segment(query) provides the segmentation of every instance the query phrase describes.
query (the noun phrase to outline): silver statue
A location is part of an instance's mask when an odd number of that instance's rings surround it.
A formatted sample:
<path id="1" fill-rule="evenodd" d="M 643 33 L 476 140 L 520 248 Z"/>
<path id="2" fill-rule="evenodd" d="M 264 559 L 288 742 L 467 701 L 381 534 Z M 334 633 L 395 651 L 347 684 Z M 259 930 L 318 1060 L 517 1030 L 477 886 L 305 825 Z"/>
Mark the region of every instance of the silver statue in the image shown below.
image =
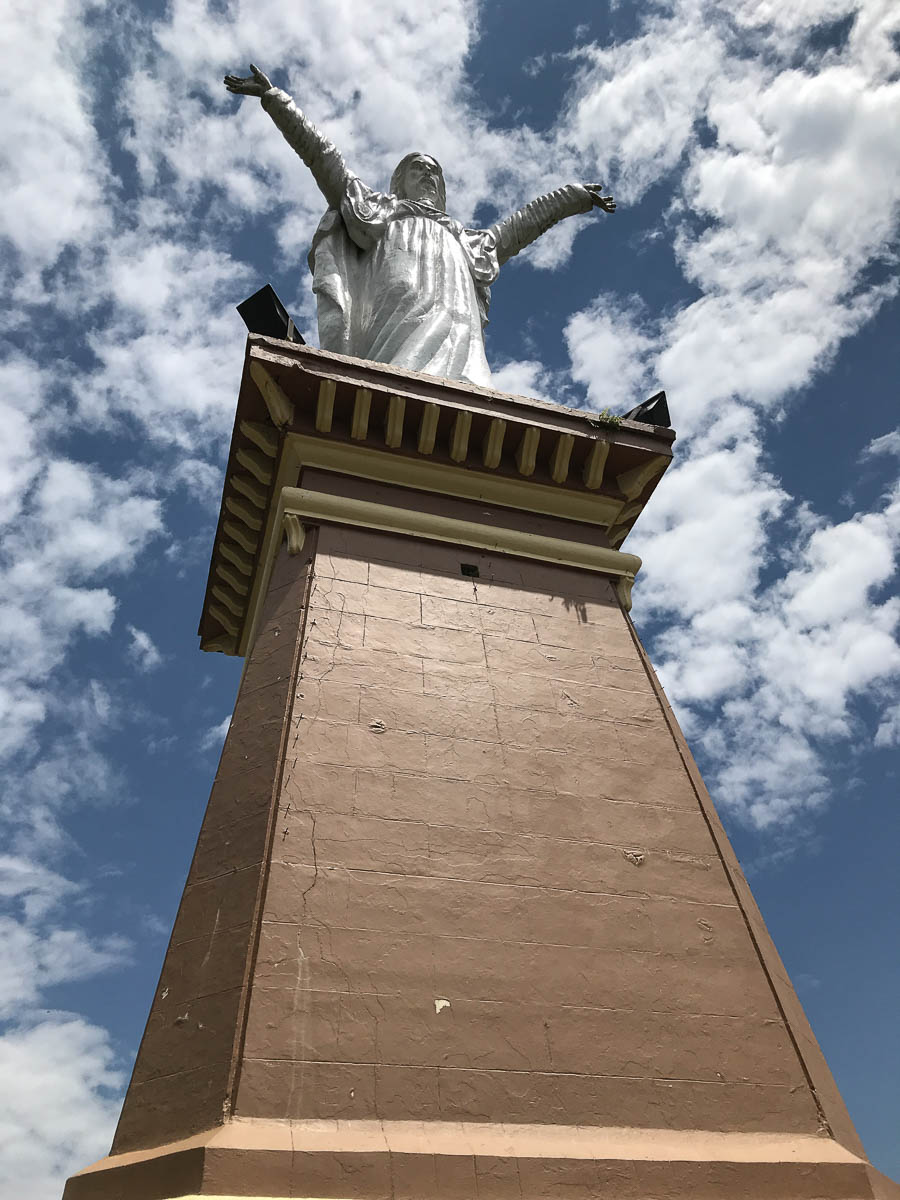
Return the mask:
<path id="1" fill-rule="evenodd" d="M 314 236 L 309 257 L 317 303 L 320 345 L 323 349 L 482 385 L 491 384 L 483 337 L 490 300 L 490 288 L 503 264 L 563 218 L 599 207 L 608 213 L 616 210 L 612 197 L 602 195 L 603 185 L 568 185 L 541 197 L 488 229 L 470 230 L 446 214 L 445 182 L 441 167 L 432 157 L 415 152 L 403 158 L 392 175 L 389 193 L 375 192 L 348 170 L 339 152 L 305 117 L 288 94 L 273 85 L 252 63 L 250 77 L 225 76 L 225 86 L 233 94 L 255 96 L 311 172 L 329 207 Z"/>

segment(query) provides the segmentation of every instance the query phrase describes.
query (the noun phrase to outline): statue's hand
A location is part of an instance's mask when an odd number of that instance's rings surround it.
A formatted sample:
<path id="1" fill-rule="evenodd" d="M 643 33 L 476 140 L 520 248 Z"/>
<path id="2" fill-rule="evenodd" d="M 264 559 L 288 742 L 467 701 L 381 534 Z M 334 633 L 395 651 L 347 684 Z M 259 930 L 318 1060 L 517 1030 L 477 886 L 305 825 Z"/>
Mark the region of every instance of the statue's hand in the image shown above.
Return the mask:
<path id="1" fill-rule="evenodd" d="M 586 189 L 591 197 L 593 206 L 600 207 L 604 212 L 613 213 L 616 209 L 616 205 L 612 196 L 606 196 L 602 195 L 604 185 L 600 183 L 598 184 L 587 184 L 583 185 Z"/>
<path id="2" fill-rule="evenodd" d="M 267 76 L 254 65 L 250 63 L 251 77 L 240 77 L 233 75 L 225 75 L 224 80 L 226 88 L 233 94 L 261 97 L 273 86 Z"/>

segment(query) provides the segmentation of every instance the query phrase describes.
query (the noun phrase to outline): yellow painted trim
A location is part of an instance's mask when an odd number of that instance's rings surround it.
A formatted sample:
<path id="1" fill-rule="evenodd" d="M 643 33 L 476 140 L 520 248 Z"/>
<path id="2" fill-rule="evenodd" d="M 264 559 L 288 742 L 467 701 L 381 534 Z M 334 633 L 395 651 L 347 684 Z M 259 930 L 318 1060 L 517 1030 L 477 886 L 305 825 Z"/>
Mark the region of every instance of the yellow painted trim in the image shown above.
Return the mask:
<path id="1" fill-rule="evenodd" d="M 270 459 L 274 459 L 278 452 L 279 442 L 278 434 L 269 425 L 245 420 L 240 421 L 240 431 L 249 439 Z"/>
<path id="2" fill-rule="evenodd" d="M 368 435 L 368 428 L 371 406 L 372 393 L 370 389 L 363 387 L 356 388 L 351 428 L 351 437 L 357 440 L 364 441 Z"/>
<path id="3" fill-rule="evenodd" d="M 274 464 L 271 457 L 264 454 L 258 450 L 246 447 L 242 447 L 236 451 L 236 459 L 239 464 L 247 469 L 265 488 L 271 483 Z"/>
<path id="4" fill-rule="evenodd" d="M 402 442 L 404 417 L 405 415 L 406 401 L 404 397 L 391 394 L 388 398 L 384 435 L 385 443 L 388 447 L 395 448 L 399 447 Z"/>
<path id="5" fill-rule="evenodd" d="M 286 439 L 287 448 L 297 468 L 308 466 L 345 473 L 378 482 L 388 483 L 595 525 L 606 528 L 615 521 L 623 505 L 622 501 L 602 494 L 577 492 L 521 479 L 487 474 L 481 471 L 451 466 L 428 459 L 419 459 L 388 453 L 368 447 L 332 442 L 302 434 L 289 434 Z"/>
<path id="6" fill-rule="evenodd" d="M 258 566 L 252 581 L 252 590 L 247 604 L 246 613 L 236 653 L 245 657 L 254 640 L 276 553 L 282 537 L 283 523 L 278 498 L 286 485 L 296 482 L 298 469 L 294 456 L 287 447 L 287 440 L 279 460 L 273 498 L 266 515 L 265 527 L 261 539 Z"/>
<path id="7" fill-rule="evenodd" d="M 278 504 L 280 514 L 292 514 L 304 521 L 329 521 L 456 544 L 601 572 L 632 581 L 642 561 L 635 555 L 591 544 L 474 522 L 431 513 L 301 488 L 283 487 Z"/>
<path id="8" fill-rule="evenodd" d="M 433 453 L 441 408 L 435 403 L 425 403 L 422 408 L 417 446 L 419 453 L 427 455 Z"/>
<path id="9" fill-rule="evenodd" d="M 610 445 L 609 441 L 603 440 L 596 440 L 586 460 L 583 471 L 583 483 L 590 489 L 596 489 L 602 485 L 606 461 L 609 453 Z"/>
<path id="10" fill-rule="evenodd" d="M 490 423 L 488 430 L 483 443 L 482 454 L 483 465 L 490 469 L 496 468 L 500 463 L 504 438 L 507 422 L 499 418 L 494 418 Z"/>
<path id="11" fill-rule="evenodd" d="M 316 429 L 326 434 L 331 431 L 336 390 L 336 382 L 332 379 L 321 379 L 319 387 L 315 423 Z"/>
<path id="12" fill-rule="evenodd" d="M 288 554 L 295 555 L 301 552 L 305 543 L 305 527 L 297 516 L 286 512 L 283 519 L 287 542 Z"/>
<path id="13" fill-rule="evenodd" d="M 556 446 L 551 457 L 551 476 L 557 484 L 564 484 L 567 480 L 572 452 L 575 444 L 575 435 L 568 433 L 561 433 L 558 437 Z"/>
<path id="14" fill-rule="evenodd" d="M 466 409 L 461 409 L 456 412 L 450 444 L 450 457 L 457 462 L 464 462 L 467 456 L 472 419 L 472 412 Z"/>
<path id="15" fill-rule="evenodd" d="M 250 375 L 260 392 L 274 424 L 278 427 L 293 423 L 294 415 L 294 408 L 284 392 L 272 376 L 263 362 L 256 358 L 250 360 L 249 371 Z"/>
<path id="16" fill-rule="evenodd" d="M 520 474 L 526 477 L 533 475 L 536 464 L 536 456 L 540 438 L 540 430 L 534 426 L 527 426 L 524 431 L 516 455 L 516 464 Z"/>
<path id="17" fill-rule="evenodd" d="M 243 522 L 250 529 L 257 533 L 262 527 L 262 517 L 258 512 L 254 512 L 251 505 L 230 495 L 225 501 L 226 510 Z"/>
<path id="18" fill-rule="evenodd" d="M 664 455 L 657 455 L 638 466 L 620 474 L 617 478 L 617 485 L 629 501 L 635 501 L 640 495 L 651 480 L 662 474 L 671 459 Z"/>

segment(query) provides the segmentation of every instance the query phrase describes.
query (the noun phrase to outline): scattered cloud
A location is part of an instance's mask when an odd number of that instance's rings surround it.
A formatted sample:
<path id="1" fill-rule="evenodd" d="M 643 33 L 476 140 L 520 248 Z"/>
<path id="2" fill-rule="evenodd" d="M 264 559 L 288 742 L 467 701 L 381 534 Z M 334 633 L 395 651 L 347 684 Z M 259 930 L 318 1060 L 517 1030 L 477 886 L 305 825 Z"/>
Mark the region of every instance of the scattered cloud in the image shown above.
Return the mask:
<path id="1" fill-rule="evenodd" d="M 894 430 L 871 440 L 865 447 L 860 456 L 863 461 L 878 457 L 886 456 L 900 458 L 900 430 Z"/>
<path id="2" fill-rule="evenodd" d="M 69 1173 L 98 1159 L 108 1152 L 110 1133 L 117 1115 L 124 1076 L 106 1030 L 68 1013 L 54 1013 L 38 1022 L 18 1028 L 0 1037 L 0 1075 L 16 1084 L 4 1088 L 0 1097 L 0 1141 L 5 1146 L 0 1172 L 0 1194 L 25 1200 L 49 1200 L 60 1193 L 61 1183 Z"/>
<path id="3" fill-rule="evenodd" d="M 876 747 L 884 749 L 900 745 L 900 702 L 885 710 L 875 734 L 874 743 Z"/>
<path id="4" fill-rule="evenodd" d="M 159 650 L 148 633 L 130 624 L 126 628 L 131 640 L 127 652 L 132 661 L 143 671 L 151 671 L 162 663 L 162 656 Z"/>
<path id="5" fill-rule="evenodd" d="M 652 385 L 651 364 L 655 341 L 643 326 L 636 304 L 616 307 L 606 298 L 599 298 L 590 308 L 574 314 L 567 323 L 565 333 L 573 378 L 584 386 L 591 406 L 599 410 L 607 408 L 614 412 L 627 411 L 648 394 Z"/>
<path id="6" fill-rule="evenodd" d="M 34 733 L 46 717 L 53 693 L 48 680 L 79 636 L 100 637 L 110 631 L 118 603 L 108 580 L 130 570 L 147 540 L 162 529 L 161 506 L 154 497 L 133 488 L 131 482 L 113 479 L 94 468 L 62 458 L 49 457 L 38 463 L 17 520 L 5 528 L 4 545 L 7 567 L 0 582 L 0 716 L 0 760 L 29 746 Z"/>
<path id="7" fill-rule="evenodd" d="M 564 331 L 572 370 L 557 378 L 533 360 L 507 363 L 495 373 L 498 387 L 557 400 L 578 384 L 596 407 L 626 408 L 661 385 L 669 391 L 679 428 L 678 459 L 631 540 L 646 560 L 635 611 L 650 625 L 662 673 L 688 730 L 711 764 L 717 799 L 759 828 L 787 830 L 830 801 L 828 750 L 860 743 L 886 747 L 899 742 L 897 603 L 889 594 L 899 535 L 896 492 L 844 521 L 827 519 L 774 473 L 766 449 L 773 424 L 851 336 L 895 294 L 900 96 L 896 49 L 900 10 L 882 0 L 805 0 L 801 5 L 681 0 L 646 10 L 637 33 L 609 45 L 581 44 L 571 52 L 572 87 L 552 130 L 498 129 L 478 107 L 464 72 L 479 26 L 471 0 L 441 0 L 426 13 L 412 0 L 318 12 L 267 0 L 250 7 L 174 0 L 160 13 L 116 11 L 102 0 L 48 0 L 38 7 L 15 4 L 6 29 L 8 58 L 41 66 L 28 88 L 5 81 L 0 179 L 7 202 L 2 283 L 12 302 L 1 323 L 11 348 L 0 358 L 0 532 L 0 761 L 7 769 L 0 807 L 0 930 L 6 950 L 0 997 L 12 1022 L 0 1041 L 0 1066 L 25 1084 L 6 1095 L 0 1121 L 10 1188 L 28 1200 L 58 1194 L 61 1175 L 104 1152 L 122 1080 L 106 1033 L 65 1012 L 31 1025 L 18 1018 L 60 982 L 118 968 L 128 957 L 128 943 L 77 921 L 86 890 L 60 868 L 73 843 L 66 815 L 116 793 L 120 773 L 102 743 L 116 716 L 115 689 L 92 665 L 74 694 L 69 671 L 84 647 L 105 646 L 118 615 L 130 633 L 124 653 L 146 671 L 160 665 L 164 651 L 124 613 L 122 580 L 154 552 L 166 567 L 209 546 L 188 527 L 160 548 L 171 507 L 185 499 L 215 504 L 243 342 L 234 296 L 257 287 L 260 273 L 295 281 L 289 301 L 303 323 L 313 323 L 305 256 L 323 201 L 257 103 L 227 96 L 219 78 L 254 59 L 291 91 L 370 183 L 383 187 L 401 154 L 421 146 L 444 162 L 454 216 L 508 211 L 566 178 L 604 178 L 620 201 L 633 204 L 664 183 L 671 198 L 657 231 L 696 298 L 677 310 L 648 313 L 634 297 L 601 295 L 570 318 Z M 579 230 L 598 215 L 563 224 L 524 256 L 531 267 L 550 270 L 567 262 Z M 897 431 L 871 440 L 863 459 L 900 455 Z M 849 17 L 841 39 L 815 46 L 812 32 Z M 222 744 L 228 717 L 201 736 L 204 752 Z M 866 728 L 858 699 L 882 710 L 874 734 Z M 112 448 L 103 466 L 91 456 L 101 438 Z M 128 63 L 113 86 L 108 62 Z"/>
<path id="8" fill-rule="evenodd" d="M 539 362 L 533 360 L 510 361 L 492 370 L 492 388 L 514 395 L 522 395 L 544 400 L 553 403 L 565 402 L 560 393 L 560 382 Z"/>
<path id="9" fill-rule="evenodd" d="M 60 922 L 62 912 L 71 920 L 73 902 L 86 899 L 84 889 L 29 858 L 6 854 L 0 857 L 0 901 L 9 912 L 0 916 L 0 1076 L 17 1083 L 4 1089 L 0 1102 L 0 1142 L 6 1147 L 0 1168 L 0 1194 L 42 1200 L 57 1194 L 65 1175 L 105 1153 L 124 1078 L 107 1032 L 78 1017 L 48 1009 L 39 1019 L 35 1013 L 46 1004 L 47 989 L 122 968 L 131 958 L 131 943 L 119 936 L 94 937 Z"/>
<path id="10" fill-rule="evenodd" d="M 89 246 L 110 232 L 112 177 L 89 109 L 90 99 L 85 84 L 94 38 L 85 19 L 91 9 L 104 7 L 89 0 L 47 0 L 38 9 L 15 3 L 5 26 L 8 50 L 21 62 L 41 62 L 40 76 L 26 89 L 9 77 L 3 83 L 3 101 L 6 137 L 14 139 L 14 153 L 0 155 L 5 211 L 5 234 L 14 250 L 18 276 L 17 299 L 29 303 L 41 294 L 40 270 L 52 266 L 68 246 Z"/>
<path id="11" fill-rule="evenodd" d="M 656 637 L 658 668 L 696 745 L 706 753 L 708 778 L 718 802 L 760 828 L 783 827 L 825 804 L 831 797 L 826 761 L 829 748 L 858 737 L 861 719 L 853 704 L 863 694 L 883 703 L 900 682 L 900 646 L 897 641 L 900 601 L 884 592 L 894 574 L 900 535 L 900 493 L 895 493 L 881 509 L 798 531 L 789 555 L 790 569 L 772 579 L 773 555 L 769 547 L 790 540 L 784 517 L 786 496 L 745 460 L 743 473 L 738 450 L 719 452 L 720 482 L 704 494 L 718 497 L 702 522 L 692 502 L 701 492 L 690 485 L 692 474 L 716 469 L 716 455 L 685 461 L 658 495 L 634 547 L 646 556 L 647 574 L 640 600 L 642 610 L 668 627 Z M 697 550 L 687 548 L 693 528 Z"/>
<path id="12" fill-rule="evenodd" d="M 176 463 L 170 477 L 173 483 L 184 486 L 190 496 L 211 508 L 217 507 L 220 502 L 222 470 L 221 464 L 209 462 L 200 458 L 188 457 Z"/>
<path id="13" fill-rule="evenodd" d="M 200 740 L 200 748 L 202 752 L 206 752 L 220 749 L 230 726 L 231 720 L 231 716 L 229 713 L 222 721 L 208 729 L 202 736 Z"/>
<path id="14" fill-rule="evenodd" d="M 61 928 L 30 928 L 27 924 L 10 919 L 0 919 L 0 960 L 3 964 L 0 980 L 0 1021 L 19 1020 L 33 1008 L 46 989 L 62 983 L 88 978 L 121 966 L 130 960 L 130 944 L 118 936 L 93 941 L 80 930 Z"/>
<path id="15" fill-rule="evenodd" d="M 564 127 L 599 167 L 614 154 L 622 198 L 635 200 L 678 165 L 683 170 L 669 216 L 679 265 L 702 296 L 654 326 L 638 323 L 639 336 L 652 338 L 657 379 L 679 402 L 679 432 L 686 436 L 736 401 L 775 411 L 830 361 L 840 342 L 860 328 L 897 289 L 896 273 L 871 279 L 868 273 L 893 252 L 900 164 L 892 149 L 900 130 L 900 88 L 893 64 L 876 52 L 898 19 L 877 3 L 869 6 L 871 20 L 856 23 L 845 48 L 804 67 L 787 66 L 825 12 L 832 16 L 835 5 L 812 5 L 781 24 L 761 5 L 723 6 L 684 0 L 647 19 L 642 36 L 610 47 L 581 49 L 577 95 Z M 611 316 L 590 314 L 574 344 L 590 343 L 593 324 L 601 341 L 609 336 Z M 747 55 L 735 41 L 734 17 L 743 39 L 751 32 L 760 39 L 760 53 Z M 631 356 L 619 354 L 611 363 L 642 361 L 649 349 L 641 343 Z"/>
<path id="16" fill-rule="evenodd" d="M 666 14 L 651 12 L 640 35 L 608 46 L 585 45 L 572 52 L 577 71 L 570 104 L 561 125 L 582 156 L 599 166 L 612 167 L 609 183 L 618 199 L 634 204 L 653 183 L 675 170 L 695 137 L 696 125 L 713 82 L 728 71 L 727 50 L 722 38 L 722 17 L 713 5 L 678 3 L 668 7 Z"/>
<path id="17" fill-rule="evenodd" d="M 0 857 L 0 899 L 7 903 L 13 900 L 21 904 L 26 920 L 36 921 L 79 890 L 71 882 L 55 872 L 32 861 L 5 854 Z"/>
<path id="18" fill-rule="evenodd" d="M 574 372 L 596 407 L 664 386 L 673 402 L 679 435 L 676 463 L 628 544 L 646 559 L 635 610 L 653 621 L 659 668 L 695 745 L 703 749 L 717 800 L 758 828 L 784 828 L 830 800 L 827 760 L 831 746 L 858 735 L 860 717 L 853 704 L 862 694 L 884 705 L 900 682 L 896 601 L 884 594 L 896 566 L 898 512 L 896 494 L 845 522 L 828 522 L 767 469 L 764 447 L 769 424 L 832 359 L 839 345 L 896 293 L 896 274 L 878 271 L 894 252 L 900 167 L 892 147 L 900 130 L 900 85 L 887 44 L 900 26 L 900 15 L 877 2 L 862 6 L 842 46 L 808 53 L 809 31 L 850 10 L 840 3 L 811 3 L 789 12 L 750 2 L 731 6 L 685 0 L 648 15 L 638 36 L 610 46 L 579 48 L 577 85 L 564 125 L 584 154 L 615 164 L 615 188 L 624 199 L 636 200 L 663 177 L 679 178 L 668 219 L 680 268 L 701 295 L 675 313 L 654 317 L 604 296 L 571 318 L 565 330 Z M 896 433 L 870 442 L 863 457 L 896 452 Z M 877 735 L 885 745 L 893 725 L 887 717 Z"/>

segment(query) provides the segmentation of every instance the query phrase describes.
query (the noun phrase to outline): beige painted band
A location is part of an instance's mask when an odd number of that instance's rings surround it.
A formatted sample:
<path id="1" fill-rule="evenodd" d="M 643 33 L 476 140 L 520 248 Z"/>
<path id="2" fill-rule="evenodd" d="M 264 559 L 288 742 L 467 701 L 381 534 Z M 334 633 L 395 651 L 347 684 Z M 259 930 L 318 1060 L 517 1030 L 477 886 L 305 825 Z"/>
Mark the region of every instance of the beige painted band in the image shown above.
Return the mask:
<path id="1" fill-rule="evenodd" d="M 332 1153 L 359 1154 L 421 1154 L 430 1156 L 501 1157 L 537 1159 L 606 1161 L 851 1164 L 864 1161 L 840 1143 L 817 1134 L 765 1132 L 729 1132 L 626 1127 L 603 1127 L 510 1123 L 352 1119 L 313 1119 L 281 1120 L 236 1117 L 217 1127 L 166 1145 L 109 1156 L 77 1173 L 83 1177 L 197 1148 L 271 1151 L 299 1154 Z"/>
<path id="2" fill-rule="evenodd" d="M 280 515 L 292 514 L 309 521 L 325 520 L 446 542 L 610 574 L 631 581 L 642 564 L 638 556 L 609 548 L 506 528 L 493 526 L 426 512 L 300 488 L 283 487 L 279 501 Z"/>

